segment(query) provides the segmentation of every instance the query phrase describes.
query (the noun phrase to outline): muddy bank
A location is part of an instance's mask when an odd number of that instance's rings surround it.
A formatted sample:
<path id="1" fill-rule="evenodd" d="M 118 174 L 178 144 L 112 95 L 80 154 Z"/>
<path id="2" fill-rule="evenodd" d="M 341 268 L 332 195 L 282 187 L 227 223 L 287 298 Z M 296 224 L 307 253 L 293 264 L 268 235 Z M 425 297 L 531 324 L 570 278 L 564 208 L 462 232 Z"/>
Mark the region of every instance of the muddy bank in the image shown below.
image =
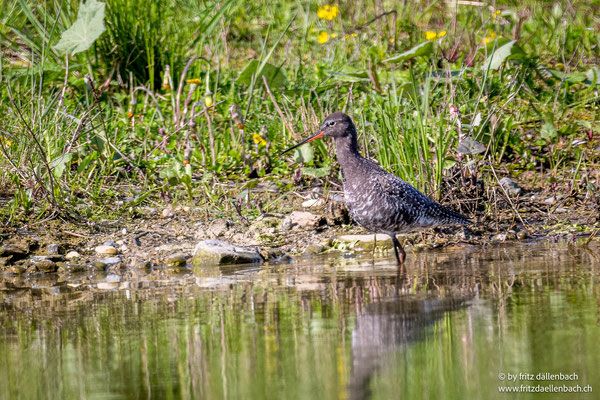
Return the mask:
<path id="1" fill-rule="evenodd" d="M 304 189 L 284 196 L 288 212 L 272 213 L 262 212 L 256 217 L 247 216 L 239 210 L 225 218 L 212 218 L 203 206 L 158 208 L 140 207 L 132 218 L 107 222 L 90 222 L 84 225 L 55 220 L 18 228 L 3 228 L 0 234 L 0 270 L 9 275 L 45 274 L 88 271 L 175 270 L 193 265 L 196 246 L 202 241 L 215 240 L 228 244 L 245 247 L 245 251 L 256 254 L 255 259 L 244 259 L 240 262 L 284 262 L 325 252 L 337 251 L 351 254 L 362 250 L 391 255 L 391 242 L 384 236 L 375 237 L 350 221 L 341 192 L 330 191 L 326 195 L 317 187 Z M 596 239 L 599 227 L 599 195 L 560 194 L 549 190 L 528 190 L 509 179 L 486 191 L 472 187 L 469 196 L 451 191 L 443 203 L 472 217 L 474 224 L 467 228 L 451 227 L 437 228 L 400 237 L 409 253 L 445 246 L 485 245 L 506 242 L 563 241 L 585 243 Z M 199 258 L 195 264 L 215 264 L 219 262 L 212 258 Z M 260 199 L 259 188 L 253 196 Z"/>

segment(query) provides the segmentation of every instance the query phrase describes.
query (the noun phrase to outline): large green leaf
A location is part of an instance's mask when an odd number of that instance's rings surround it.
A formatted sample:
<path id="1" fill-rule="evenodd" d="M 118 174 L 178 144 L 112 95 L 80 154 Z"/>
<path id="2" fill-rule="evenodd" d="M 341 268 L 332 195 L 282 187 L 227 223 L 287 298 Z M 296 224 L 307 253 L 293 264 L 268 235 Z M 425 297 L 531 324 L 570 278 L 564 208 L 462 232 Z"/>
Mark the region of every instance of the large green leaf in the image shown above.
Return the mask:
<path id="1" fill-rule="evenodd" d="M 314 150 L 312 144 L 307 143 L 297 148 L 294 153 L 294 158 L 297 163 L 307 163 L 311 162 L 314 158 Z"/>
<path id="2" fill-rule="evenodd" d="M 60 41 L 55 45 L 56 50 L 73 55 L 80 52 L 88 49 L 94 42 L 106 29 L 104 24 L 105 12 L 105 4 L 96 0 L 90 0 L 80 4 L 77 19 L 70 28 L 63 32 Z"/>
<path id="3" fill-rule="evenodd" d="M 270 88 L 281 88 L 287 86 L 287 79 L 283 68 L 278 68 L 269 63 L 266 63 L 259 75 L 255 78 L 261 80 L 264 75 Z M 250 85 L 252 81 L 252 76 L 256 74 L 259 64 L 259 60 L 252 60 L 243 70 L 237 80 L 238 83 L 242 83 L 248 85 Z"/>
<path id="4" fill-rule="evenodd" d="M 346 65 L 341 68 L 340 71 L 326 71 L 333 76 L 335 80 L 339 81 L 348 82 L 352 82 L 369 81 L 369 79 L 367 71 L 363 69 L 359 69 Z"/>
<path id="5" fill-rule="evenodd" d="M 482 68 L 486 71 L 489 70 L 497 70 L 504 61 L 511 59 L 522 59 L 526 55 L 521 48 L 516 44 L 516 40 L 512 40 L 507 42 L 494 50 L 484 63 Z"/>
<path id="6" fill-rule="evenodd" d="M 327 166 L 325 167 L 320 168 L 304 167 L 302 168 L 302 172 L 305 176 L 306 175 L 318 178 L 329 175 L 331 171 L 331 167 Z"/>
<path id="7" fill-rule="evenodd" d="M 415 57 L 422 56 L 427 56 L 431 54 L 433 50 L 433 44 L 430 40 L 420 44 L 402 53 L 387 59 L 382 62 L 398 62 L 407 60 Z"/>

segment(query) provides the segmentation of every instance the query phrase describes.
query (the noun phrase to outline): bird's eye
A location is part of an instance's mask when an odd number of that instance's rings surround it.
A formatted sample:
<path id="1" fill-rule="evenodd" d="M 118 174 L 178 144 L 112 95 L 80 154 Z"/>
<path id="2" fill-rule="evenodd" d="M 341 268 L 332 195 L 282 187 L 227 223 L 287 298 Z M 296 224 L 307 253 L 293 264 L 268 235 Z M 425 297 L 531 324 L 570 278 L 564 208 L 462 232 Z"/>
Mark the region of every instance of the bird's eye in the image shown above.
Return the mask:
<path id="1" fill-rule="evenodd" d="M 334 121 L 329 121 L 328 124 L 328 126 L 333 126 L 337 123 Z"/>

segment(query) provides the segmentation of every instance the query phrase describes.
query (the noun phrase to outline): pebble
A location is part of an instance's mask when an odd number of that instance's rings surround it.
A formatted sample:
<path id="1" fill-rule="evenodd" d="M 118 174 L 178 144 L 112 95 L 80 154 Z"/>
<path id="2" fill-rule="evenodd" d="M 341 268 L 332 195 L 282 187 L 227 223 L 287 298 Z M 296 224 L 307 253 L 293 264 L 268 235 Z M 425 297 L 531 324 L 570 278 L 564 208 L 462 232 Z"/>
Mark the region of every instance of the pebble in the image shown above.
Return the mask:
<path id="1" fill-rule="evenodd" d="M 506 240 L 507 236 L 507 234 L 505 233 L 501 233 L 494 235 L 491 239 L 492 241 L 497 242 L 503 242 Z"/>
<path id="2" fill-rule="evenodd" d="M 326 219 L 322 216 L 316 215 L 309 212 L 301 211 L 295 211 L 288 215 L 284 220 L 282 228 L 283 230 L 289 226 L 293 227 L 296 226 L 303 229 L 314 229 L 324 225 L 326 225 Z M 285 221 L 289 218 L 289 222 Z"/>
<path id="3" fill-rule="evenodd" d="M 165 262 L 168 266 L 173 267 L 182 267 L 186 265 L 187 261 L 187 260 L 190 256 L 186 254 L 180 253 L 176 253 L 166 258 Z"/>
<path id="4" fill-rule="evenodd" d="M 100 270 L 104 270 L 106 268 L 106 264 L 100 261 L 94 261 L 92 264 L 92 266 L 96 269 Z"/>
<path id="5" fill-rule="evenodd" d="M 311 199 L 307 200 L 302 203 L 302 207 L 307 208 L 313 208 L 322 207 L 325 203 L 325 201 L 321 198 L 317 198 L 319 199 Z"/>
<path id="6" fill-rule="evenodd" d="M 59 254 L 59 244 L 55 243 L 51 243 L 53 244 L 48 244 L 46 248 L 48 254 Z"/>
<path id="7" fill-rule="evenodd" d="M 110 266 L 121 263 L 122 261 L 123 260 L 119 257 L 107 257 L 100 260 L 99 261 L 105 265 Z"/>
<path id="8" fill-rule="evenodd" d="M 81 254 L 79 252 L 72 250 L 73 251 L 69 251 L 66 255 L 65 258 L 69 260 L 79 258 L 81 257 Z"/>
<path id="9" fill-rule="evenodd" d="M 54 262 L 48 259 L 45 259 L 34 262 L 31 266 L 36 270 L 40 272 L 56 272 L 58 268 L 57 264 Z"/>
<path id="10" fill-rule="evenodd" d="M 25 272 L 26 270 L 26 268 L 22 265 L 11 265 L 6 271 L 12 274 L 21 274 Z"/>
<path id="11" fill-rule="evenodd" d="M 323 245 L 315 244 L 309 244 L 305 249 L 303 254 L 308 255 L 315 255 L 320 253 L 324 250 L 324 246 Z"/>
<path id="12" fill-rule="evenodd" d="M 332 240 L 332 244 L 337 247 L 346 249 L 351 248 L 353 249 L 372 250 L 375 244 L 374 234 L 365 234 L 363 235 L 341 235 L 336 237 Z M 379 248 L 393 248 L 393 243 L 391 237 L 386 234 L 376 234 L 376 246 Z"/>
<path id="13" fill-rule="evenodd" d="M 102 245 L 95 248 L 95 252 L 98 254 L 113 255 L 118 253 L 118 250 L 114 247 L 110 245 Z"/>
<path id="14" fill-rule="evenodd" d="M 239 264 L 249 263 L 258 264 L 263 262 L 263 258 L 257 249 L 235 246 L 225 242 L 216 240 L 202 240 L 196 246 L 194 252 L 194 265 L 212 264 L 214 265 Z"/>
<path id="15" fill-rule="evenodd" d="M 500 178 L 499 182 L 501 186 L 503 186 L 510 196 L 518 196 L 521 192 L 522 190 L 520 186 L 512 179 L 508 177 L 505 177 L 501 179 Z"/>
<path id="16" fill-rule="evenodd" d="M 165 208 L 162 212 L 162 217 L 165 218 L 170 218 L 174 216 L 175 214 L 173 210 L 174 209 L 169 208 Z"/>
<path id="17" fill-rule="evenodd" d="M 97 284 L 97 288 L 101 290 L 115 290 L 119 288 L 119 282 L 98 282 Z"/>

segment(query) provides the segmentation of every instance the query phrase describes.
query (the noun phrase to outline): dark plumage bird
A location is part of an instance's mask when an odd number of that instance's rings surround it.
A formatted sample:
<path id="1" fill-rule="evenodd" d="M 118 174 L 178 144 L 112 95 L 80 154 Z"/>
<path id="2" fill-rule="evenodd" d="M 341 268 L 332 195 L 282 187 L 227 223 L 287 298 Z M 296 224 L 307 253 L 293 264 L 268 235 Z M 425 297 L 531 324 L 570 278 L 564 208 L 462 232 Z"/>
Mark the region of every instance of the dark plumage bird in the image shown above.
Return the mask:
<path id="1" fill-rule="evenodd" d="M 333 137 L 337 158 L 342 171 L 345 201 L 351 216 L 358 224 L 373 232 L 384 232 L 392 238 L 397 262 L 403 265 L 406 254 L 395 235 L 441 225 L 456 224 L 471 224 L 468 218 L 430 199 L 402 179 L 383 170 L 377 163 L 364 157 L 359 153 L 356 129 L 350 117 L 342 112 L 335 112 L 326 118 L 317 133 L 283 152 L 282 154 L 290 151 L 305 143 L 321 137 Z"/>

